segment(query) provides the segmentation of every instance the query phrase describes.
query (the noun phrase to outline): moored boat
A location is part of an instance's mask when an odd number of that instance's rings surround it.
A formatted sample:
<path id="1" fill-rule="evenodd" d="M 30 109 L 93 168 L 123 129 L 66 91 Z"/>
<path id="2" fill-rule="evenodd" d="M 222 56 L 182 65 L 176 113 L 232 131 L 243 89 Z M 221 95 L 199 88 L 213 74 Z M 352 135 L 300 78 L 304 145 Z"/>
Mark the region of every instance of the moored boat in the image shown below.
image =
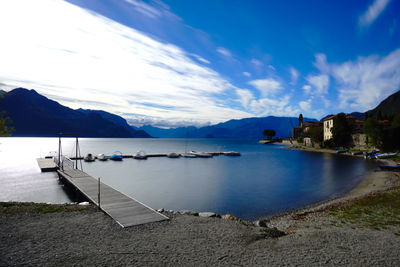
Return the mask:
<path id="1" fill-rule="evenodd" d="M 185 158 L 196 158 L 197 156 L 195 154 L 189 153 L 184 153 L 181 155 Z"/>
<path id="2" fill-rule="evenodd" d="M 87 162 L 91 162 L 95 161 L 95 157 L 90 153 L 89 153 L 84 157 L 84 161 Z"/>
<path id="3" fill-rule="evenodd" d="M 141 150 L 141 151 L 136 152 L 133 156 L 134 159 L 147 159 L 147 156 L 145 152 Z"/>
<path id="4" fill-rule="evenodd" d="M 229 151 L 227 152 L 223 152 L 224 155 L 231 156 L 240 156 L 241 155 L 240 152 L 233 151 Z"/>
<path id="5" fill-rule="evenodd" d="M 181 154 L 173 152 L 172 153 L 168 153 L 167 156 L 169 158 L 178 158 L 182 155 Z"/>
<path id="6" fill-rule="evenodd" d="M 393 157 L 397 156 L 397 152 L 393 153 L 387 153 L 375 154 L 375 158 L 378 159 L 384 159 Z"/>
<path id="7" fill-rule="evenodd" d="M 105 161 L 109 159 L 104 155 L 106 154 L 98 154 L 97 157 L 97 159 L 101 161 Z"/>
<path id="8" fill-rule="evenodd" d="M 338 150 L 337 149 L 336 154 L 339 154 L 349 152 L 349 149 L 345 149 L 343 150 Z"/>
<path id="9" fill-rule="evenodd" d="M 122 161 L 123 157 L 121 152 L 119 151 L 115 151 L 109 158 L 110 160 L 117 161 Z"/>
<path id="10" fill-rule="evenodd" d="M 197 157 L 204 158 L 208 158 L 213 157 L 213 155 L 209 153 L 202 152 L 190 151 L 189 154 L 192 154 L 196 156 Z"/>

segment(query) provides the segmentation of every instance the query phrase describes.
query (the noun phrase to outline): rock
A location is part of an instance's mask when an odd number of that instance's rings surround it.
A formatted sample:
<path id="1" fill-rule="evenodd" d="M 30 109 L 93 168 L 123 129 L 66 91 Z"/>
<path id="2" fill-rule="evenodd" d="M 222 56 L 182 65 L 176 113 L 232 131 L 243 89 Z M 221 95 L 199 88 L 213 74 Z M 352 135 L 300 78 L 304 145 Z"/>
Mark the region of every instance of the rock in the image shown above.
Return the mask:
<path id="1" fill-rule="evenodd" d="M 164 209 L 163 208 L 159 209 L 156 211 L 160 213 L 164 212 Z"/>
<path id="2" fill-rule="evenodd" d="M 220 218 L 228 220 L 232 220 L 236 221 L 237 219 L 238 218 L 234 216 L 229 214 L 225 214 L 227 215 L 224 215 Z"/>
<path id="3" fill-rule="evenodd" d="M 199 214 L 200 213 L 189 210 L 183 210 L 178 212 L 182 215 L 185 215 L 198 216 Z"/>
<path id="4" fill-rule="evenodd" d="M 77 205 L 86 206 L 90 205 L 89 202 L 81 202 Z"/>
<path id="5" fill-rule="evenodd" d="M 198 215 L 201 217 L 217 217 L 217 214 L 212 212 L 200 212 Z"/>
<path id="6" fill-rule="evenodd" d="M 267 227 L 267 221 L 265 220 L 258 220 L 254 222 L 255 225 L 259 227 Z"/>
<path id="7" fill-rule="evenodd" d="M 262 232 L 264 237 L 267 238 L 277 238 L 283 236 L 287 235 L 286 234 L 285 232 L 279 230 L 275 227 L 273 228 L 262 228 Z"/>

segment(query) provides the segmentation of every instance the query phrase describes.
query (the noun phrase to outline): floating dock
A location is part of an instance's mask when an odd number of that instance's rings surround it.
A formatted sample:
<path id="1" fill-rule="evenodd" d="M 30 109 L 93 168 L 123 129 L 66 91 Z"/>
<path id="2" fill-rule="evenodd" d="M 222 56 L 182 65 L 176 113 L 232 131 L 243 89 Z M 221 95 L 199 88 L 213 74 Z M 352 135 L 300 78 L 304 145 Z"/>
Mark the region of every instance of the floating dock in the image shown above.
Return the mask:
<path id="1" fill-rule="evenodd" d="M 105 184 L 100 182 L 86 173 L 77 169 L 73 169 L 72 167 L 64 167 L 64 170 L 57 170 L 58 173 L 61 178 L 73 186 L 92 202 L 98 206 L 103 211 L 115 220 L 120 226 L 125 227 L 160 221 L 168 220 L 169 218 L 159 213 L 140 202 L 120 192 Z M 100 205 L 99 202 L 99 187 L 100 189 Z"/>
<path id="2" fill-rule="evenodd" d="M 37 160 L 39 167 L 40 168 L 42 172 L 49 172 L 56 171 L 58 168 L 54 161 L 53 162 L 53 158 L 38 158 Z"/>

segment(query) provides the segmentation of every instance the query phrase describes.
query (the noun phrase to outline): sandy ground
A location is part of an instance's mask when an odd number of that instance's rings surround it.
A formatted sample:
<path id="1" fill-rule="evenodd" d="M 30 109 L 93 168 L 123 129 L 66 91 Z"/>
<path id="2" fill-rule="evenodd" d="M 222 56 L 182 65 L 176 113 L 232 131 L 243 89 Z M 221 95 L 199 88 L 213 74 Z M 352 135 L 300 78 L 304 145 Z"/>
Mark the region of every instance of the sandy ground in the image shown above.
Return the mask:
<path id="1" fill-rule="evenodd" d="M 267 221 L 268 226 L 283 231 L 286 235 L 278 237 L 279 231 L 255 226 L 249 223 L 217 218 L 206 218 L 168 213 L 164 213 L 171 218 L 167 221 L 137 226 L 123 229 L 109 217 L 93 208 L 82 211 L 41 214 L 24 213 L 10 214 L 0 214 L 0 266 L 166 266 L 212 266 L 217 265 L 230 266 L 234 265 L 249 266 L 318 266 L 322 265 L 335 266 L 340 265 L 363 266 L 400 266 L 400 227 L 394 227 L 384 230 L 363 229 L 349 225 L 338 227 L 330 223 L 333 219 L 329 214 L 323 211 L 326 206 L 378 190 L 383 190 L 400 185 L 400 173 L 372 172 L 353 190 L 343 198 L 320 204 L 303 210 L 272 218 Z"/>

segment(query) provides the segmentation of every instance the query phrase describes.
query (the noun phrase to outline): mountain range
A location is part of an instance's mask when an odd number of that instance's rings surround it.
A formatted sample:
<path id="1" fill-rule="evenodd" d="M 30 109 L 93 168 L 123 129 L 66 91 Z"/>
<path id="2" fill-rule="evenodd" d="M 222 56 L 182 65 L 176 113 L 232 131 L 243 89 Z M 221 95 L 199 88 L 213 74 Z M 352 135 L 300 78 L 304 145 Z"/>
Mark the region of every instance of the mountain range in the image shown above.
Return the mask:
<path id="1" fill-rule="evenodd" d="M 56 136 L 60 133 L 76 135 L 80 137 L 152 137 L 145 132 L 132 129 L 128 124 L 124 125 L 113 122 L 112 119 L 105 119 L 104 117 L 114 118 L 115 115 L 104 112 L 78 110 L 74 110 L 62 105 L 39 94 L 34 90 L 29 90 L 22 88 L 17 88 L 5 94 L 0 99 L 0 110 L 5 111 L 7 116 L 13 121 L 13 126 L 15 129 L 13 136 L 22 136 L 51 137 Z"/>
<path id="2" fill-rule="evenodd" d="M 130 138 L 134 137 L 143 138 L 153 137 L 164 138 L 223 138 L 256 139 L 263 138 L 263 129 L 274 129 L 277 137 L 287 137 L 291 135 L 292 128 L 298 125 L 298 117 L 278 117 L 272 116 L 231 120 L 213 125 L 198 128 L 193 126 L 164 129 L 147 125 L 140 127 L 130 126 L 125 119 L 117 115 L 100 110 L 79 109 L 75 110 L 62 105 L 39 94 L 34 90 L 28 90 L 20 87 L 9 92 L 0 91 L 0 111 L 5 111 L 8 117 L 12 119 L 15 130 L 12 136 L 30 136 L 47 137 L 56 136 L 60 133 L 68 133 L 84 137 L 125 137 Z M 359 119 L 364 119 L 365 115 L 374 117 L 391 118 L 396 114 L 400 114 L 400 91 L 381 102 L 376 108 L 365 113 L 357 112 L 349 113 Z M 317 121 L 317 120 L 305 117 L 303 121 Z"/>

